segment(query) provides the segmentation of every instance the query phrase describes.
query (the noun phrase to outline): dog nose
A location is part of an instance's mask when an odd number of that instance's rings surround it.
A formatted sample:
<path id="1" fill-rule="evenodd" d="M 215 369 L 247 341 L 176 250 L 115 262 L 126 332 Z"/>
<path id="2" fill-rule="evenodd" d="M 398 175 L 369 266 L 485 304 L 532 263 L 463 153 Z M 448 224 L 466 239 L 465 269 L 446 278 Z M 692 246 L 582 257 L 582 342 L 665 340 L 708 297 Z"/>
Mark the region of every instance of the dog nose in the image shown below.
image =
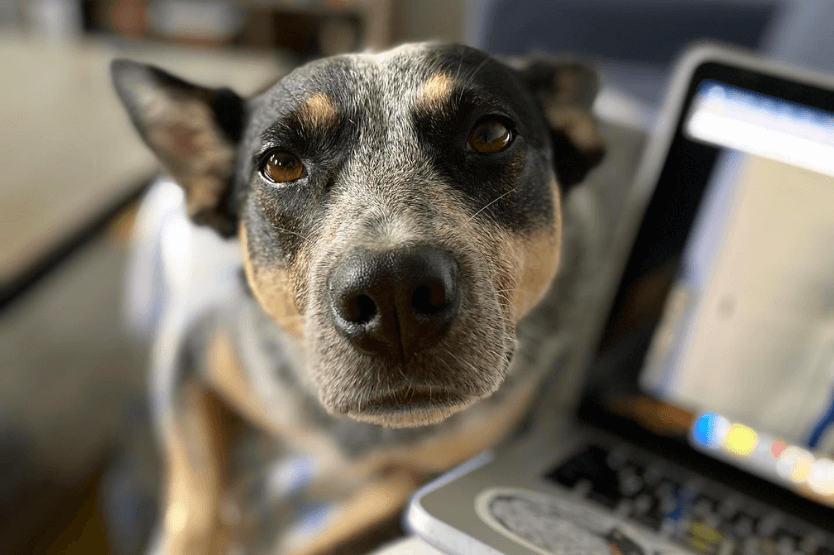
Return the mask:
<path id="1" fill-rule="evenodd" d="M 339 331 L 365 352 L 408 360 L 412 355 L 437 343 L 447 330 L 457 314 L 459 303 L 458 264 L 448 252 L 429 246 L 417 246 L 383 251 L 356 249 L 343 256 L 329 274 L 328 281 L 332 320 Z"/>

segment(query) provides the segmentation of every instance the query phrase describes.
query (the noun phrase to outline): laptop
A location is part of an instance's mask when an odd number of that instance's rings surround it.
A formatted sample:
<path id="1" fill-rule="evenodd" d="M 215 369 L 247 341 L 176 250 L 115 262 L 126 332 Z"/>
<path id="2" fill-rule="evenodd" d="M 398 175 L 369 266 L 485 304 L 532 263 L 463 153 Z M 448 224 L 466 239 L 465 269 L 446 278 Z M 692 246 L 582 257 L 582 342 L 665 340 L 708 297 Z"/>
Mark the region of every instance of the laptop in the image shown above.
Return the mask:
<path id="1" fill-rule="evenodd" d="M 782 67 L 728 47 L 702 45 L 691 50 L 678 62 L 658 121 L 635 179 L 636 217 L 623 223 L 619 233 L 621 259 L 610 262 L 610 294 L 593 333 L 586 338 L 588 356 L 570 416 L 536 427 L 525 439 L 475 458 L 416 492 L 405 516 L 406 527 L 442 552 L 454 555 L 489 554 L 631 555 L 677 553 L 792 555 L 834 555 L 834 77 Z"/>

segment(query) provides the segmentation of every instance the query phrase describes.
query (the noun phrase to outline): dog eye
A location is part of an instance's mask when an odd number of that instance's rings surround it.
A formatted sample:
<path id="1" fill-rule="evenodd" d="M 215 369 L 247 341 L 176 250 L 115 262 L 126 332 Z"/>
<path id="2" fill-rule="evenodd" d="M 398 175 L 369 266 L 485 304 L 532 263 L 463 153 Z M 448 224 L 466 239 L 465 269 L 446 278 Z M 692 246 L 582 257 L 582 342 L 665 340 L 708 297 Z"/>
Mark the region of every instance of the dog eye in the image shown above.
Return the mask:
<path id="1" fill-rule="evenodd" d="M 283 183 L 293 181 L 299 179 L 304 174 L 304 165 L 298 157 L 286 151 L 276 151 L 269 155 L 263 165 L 261 172 L 266 178 L 275 183 Z"/>
<path id="2" fill-rule="evenodd" d="M 513 137 L 512 131 L 501 121 L 495 118 L 486 118 L 479 121 L 471 131 L 468 137 L 467 148 L 480 153 L 489 154 L 497 153 L 503 151 L 512 143 Z"/>

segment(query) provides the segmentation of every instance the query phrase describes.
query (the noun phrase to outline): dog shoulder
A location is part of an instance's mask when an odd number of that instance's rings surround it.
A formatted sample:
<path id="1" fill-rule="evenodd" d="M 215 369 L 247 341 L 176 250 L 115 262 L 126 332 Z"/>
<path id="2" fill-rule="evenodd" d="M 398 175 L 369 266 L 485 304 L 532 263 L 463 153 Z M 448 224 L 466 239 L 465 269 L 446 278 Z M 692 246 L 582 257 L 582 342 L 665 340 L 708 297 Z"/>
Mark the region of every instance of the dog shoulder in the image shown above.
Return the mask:
<path id="1" fill-rule="evenodd" d="M 181 333 L 161 334 L 156 349 L 154 395 L 152 401 L 153 417 L 156 422 L 164 457 L 165 484 L 162 521 L 164 548 L 166 553 L 208 552 L 210 546 L 228 545 L 230 532 L 220 519 L 220 507 L 223 497 L 224 485 L 228 479 L 228 451 L 241 429 L 239 420 L 229 406 L 206 381 L 201 368 L 205 361 L 205 346 L 210 342 L 216 327 L 214 315 L 210 313 L 198 318 Z"/>

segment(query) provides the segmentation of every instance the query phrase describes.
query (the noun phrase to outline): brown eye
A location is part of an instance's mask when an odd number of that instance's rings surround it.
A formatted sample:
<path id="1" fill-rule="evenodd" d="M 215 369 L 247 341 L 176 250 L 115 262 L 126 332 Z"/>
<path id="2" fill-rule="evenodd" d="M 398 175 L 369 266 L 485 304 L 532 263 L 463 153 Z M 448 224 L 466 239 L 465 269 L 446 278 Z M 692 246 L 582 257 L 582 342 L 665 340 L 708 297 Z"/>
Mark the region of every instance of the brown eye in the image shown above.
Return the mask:
<path id="1" fill-rule="evenodd" d="M 304 170 L 304 165 L 298 157 L 286 151 L 278 151 L 269 155 L 262 169 L 263 175 L 271 181 L 275 183 L 283 183 L 293 181 L 302 177 Z"/>
<path id="2" fill-rule="evenodd" d="M 497 153 L 506 149 L 511 143 L 513 139 L 513 135 L 506 125 L 499 120 L 494 118 L 488 118 L 478 122 L 469 134 L 467 147 L 477 152 L 487 154 Z"/>

